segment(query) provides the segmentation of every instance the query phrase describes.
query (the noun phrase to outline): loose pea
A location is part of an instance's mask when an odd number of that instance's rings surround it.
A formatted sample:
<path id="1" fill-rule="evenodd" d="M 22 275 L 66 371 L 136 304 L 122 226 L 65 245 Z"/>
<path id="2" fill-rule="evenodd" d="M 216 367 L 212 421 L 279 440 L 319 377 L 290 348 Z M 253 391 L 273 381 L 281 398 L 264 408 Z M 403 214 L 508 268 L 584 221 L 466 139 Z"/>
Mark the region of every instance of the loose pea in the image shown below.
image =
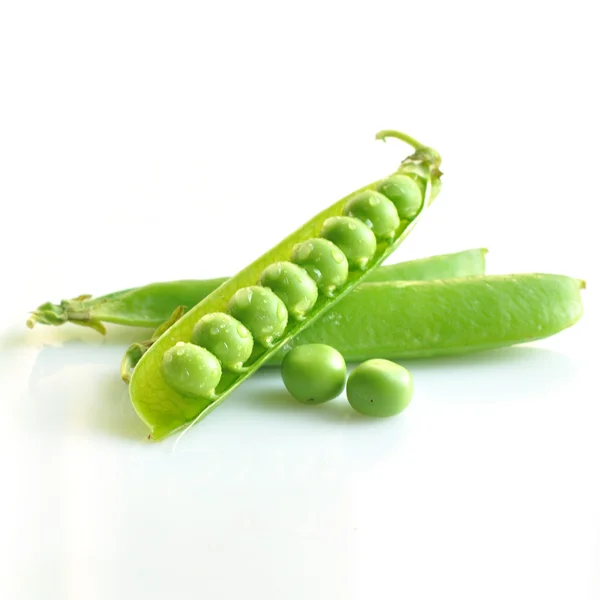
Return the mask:
<path id="1" fill-rule="evenodd" d="M 306 344 L 294 348 L 285 355 L 282 362 L 281 373 L 284 384 L 291 395 L 300 402 L 310 404 L 322 403 L 334 399 L 342 393 L 346 379 L 346 363 L 341 354 L 333 347 L 323 344 Z"/>
<path id="2" fill-rule="evenodd" d="M 222 372 L 220 363 L 215 356 L 206 349 L 190 343 L 178 342 L 175 346 L 171 347 L 164 353 L 161 365 L 161 372 L 165 381 L 170 387 L 183 396 L 212 398 L 215 394 L 215 389 L 220 380 Z"/>
<path id="3" fill-rule="evenodd" d="M 218 312 L 204 315 L 197 323 L 191 334 L 191 343 L 205 348 L 214 354 L 224 367 L 230 370 L 238 372 L 243 370 L 243 365 L 251 355 L 253 348 L 253 339 L 249 330 L 240 322 L 226 313 Z"/>
<path id="4" fill-rule="evenodd" d="M 304 269 L 290 262 L 277 262 L 265 268 L 260 279 L 261 285 L 270 289 L 281 299 L 290 314 L 298 320 L 304 319 L 306 314 L 315 304 L 318 298 L 318 289 L 316 284 Z"/>
<path id="5" fill-rule="evenodd" d="M 310 276 L 316 283 L 318 287 L 326 296 L 331 297 L 337 288 L 346 282 L 349 268 L 347 259 L 343 252 L 334 244 L 328 240 L 320 238 L 314 238 L 298 244 L 293 248 L 291 261 L 305 269 Z"/>
<path id="6" fill-rule="evenodd" d="M 389 177 L 381 182 L 378 186 L 378 191 L 392 201 L 401 219 L 413 219 L 419 212 L 423 199 L 421 189 L 415 180 L 407 175 L 402 175 L 398 174 Z"/>
<path id="7" fill-rule="evenodd" d="M 400 220 L 396 209 L 393 203 L 384 195 L 374 190 L 365 190 L 351 197 L 344 206 L 343 213 L 345 215 L 357 218 L 371 228 L 377 239 L 391 239 L 400 225 Z"/>
<path id="8" fill-rule="evenodd" d="M 377 244 L 376 238 L 372 230 L 361 221 L 355 218 L 346 216 L 340 216 L 338 217 L 330 217 L 324 223 L 321 232 L 321 237 L 327 239 L 339 247 L 345 255 L 350 266 L 364 270 L 375 253 Z"/>
<path id="9" fill-rule="evenodd" d="M 274 292 L 267 288 L 259 286 L 249 286 L 238 290 L 229 301 L 228 309 L 232 316 L 242 322 L 260 344 L 266 347 L 271 347 L 277 338 L 281 337 L 285 330 L 288 320 L 288 312 L 283 302 Z"/>
<path id="10" fill-rule="evenodd" d="M 370 416 L 384 417 L 396 415 L 407 407 L 412 397 L 414 388 L 412 376 L 408 370 L 396 363 L 383 359 L 371 359 L 362 363 L 354 369 L 348 378 L 346 387 L 347 397 L 350 404 L 357 412 Z"/>

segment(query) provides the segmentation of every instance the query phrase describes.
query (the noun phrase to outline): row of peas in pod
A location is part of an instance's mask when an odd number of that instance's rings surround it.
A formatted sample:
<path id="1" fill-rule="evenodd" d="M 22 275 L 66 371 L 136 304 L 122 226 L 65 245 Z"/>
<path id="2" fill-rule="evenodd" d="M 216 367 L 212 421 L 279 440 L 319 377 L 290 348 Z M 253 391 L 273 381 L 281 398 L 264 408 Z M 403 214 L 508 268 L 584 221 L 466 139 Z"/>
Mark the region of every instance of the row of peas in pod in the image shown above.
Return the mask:
<path id="1" fill-rule="evenodd" d="M 216 390 L 224 369 L 236 372 L 243 372 L 256 342 L 266 348 L 272 347 L 285 333 L 289 318 L 303 320 L 315 305 L 320 293 L 327 297 L 333 297 L 339 287 L 344 285 L 351 269 L 363 270 L 367 268 L 377 249 L 377 244 L 392 241 L 403 220 L 411 220 L 419 213 L 423 200 L 423 191 L 415 179 L 406 174 L 396 174 L 385 179 L 373 189 L 364 190 L 352 196 L 344 206 L 342 215 L 328 218 L 324 221 L 319 237 L 300 242 L 294 247 L 289 261 L 275 262 L 264 269 L 257 284 L 237 290 L 228 303 L 227 311 L 207 314 L 200 318 L 193 329 L 189 343 L 180 341 L 164 353 L 161 365 L 161 374 L 168 386 L 183 396 L 213 399 L 218 397 Z"/>

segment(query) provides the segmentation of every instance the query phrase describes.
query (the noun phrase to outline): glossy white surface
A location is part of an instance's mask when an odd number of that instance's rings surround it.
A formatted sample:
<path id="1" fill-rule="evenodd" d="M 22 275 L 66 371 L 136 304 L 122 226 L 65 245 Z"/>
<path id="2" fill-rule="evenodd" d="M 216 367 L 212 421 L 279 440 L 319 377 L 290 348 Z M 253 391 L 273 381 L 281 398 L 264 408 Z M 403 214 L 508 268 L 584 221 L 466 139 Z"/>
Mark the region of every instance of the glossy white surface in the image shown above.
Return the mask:
<path id="1" fill-rule="evenodd" d="M 278 3 L 148 5 L 123 2 L 94 11 L 90 5 L 12 4 L 0 20 L 0 52 L 5 90 L 0 99 L 3 290 L 0 295 L 0 597 L 17 600 L 166 598 L 328 600 L 335 598 L 592 599 L 600 598 L 600 396 L 597 385 L 599 328 L 597 190 L 598 95 L 591 74 L 600 50 L 589 3 L 573 1 L 569 12 L 524 1 L 494 5 L 427 2 L 408 6 L 374 1 L 359 11 L 331 1 L 292 9 Z M 276 371 L 255 376 L 182 440 L 149 443 L 117 372 L 122 353 L 134 336 L 125 327 L 111 327 L 107 337 L 74 327 L 25 329 L 26 312 L 41 303 L 89 292 L 95 295 L 152 281 L 232 274 L 327 204 L 394 169 L 408 150 L 399 143 L 374 143 L 373 136 L 380 128 L 401 128 L 438 148 L 444 157 L 444 189 L 429 215 L 397 253 L 393 261 L 486 245 L 490 272 L 546 271 L 586 278 L 585 316 L 574 328 L 536 344 L 465 357 L 409 362 L 417 390 L 409 408 L 396 419 L 370 420 L 354 415 L 343 397 L 318 408 L 299 405 L 285 395 Z"/>

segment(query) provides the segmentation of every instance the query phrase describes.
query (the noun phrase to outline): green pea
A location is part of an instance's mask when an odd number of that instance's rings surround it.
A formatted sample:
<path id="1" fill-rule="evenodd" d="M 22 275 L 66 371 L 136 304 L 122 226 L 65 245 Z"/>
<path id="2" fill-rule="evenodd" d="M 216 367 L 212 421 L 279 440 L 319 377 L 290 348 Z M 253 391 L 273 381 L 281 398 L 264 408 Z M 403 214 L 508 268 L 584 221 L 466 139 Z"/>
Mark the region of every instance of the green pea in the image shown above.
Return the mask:
<path id="1" fill-rule="evenodd" d="M 334 399 L 342 393 L 346 379 L 346 364 L 342 355 L 333 347 L 323 344 L 306 344 L 294 348 L 285 355 L 282 362 L 281 373 L 284 384 L 291 395 L 300 402 L 310 404 L 318 404 Z"/>
<path id="2" fill-rule="evenodd" d="M 345 215 L 357 218 L 371 228 L 377 239 L 387 240 L 392 238 L 400 225 L 400 220 L 396 209 L 393 203 L 385 196 L 374 190 L 365 190 L 351 197 L 344 206 L 343 213 Z"/>
<path id="3" fill-rule="evenodd" d="M 343 252 L 334 244 L 328 240 L 320 238 L 314 238 L 295 245 L 292 252 L 292 261 L 306 270 L 309 275 L 316 283 L 319 289 L 328 297 L 332 296 L 337 288 L 345 283 L 348 277 L 348 261 Z"/>
<path id="4" fill-rule="evenodd" d="M 219 382 L 222 374 L 221 366 L 217 358 L 206 349 L 190 343 L 179 342 L 164 353 L 161 365 L 161 374 L 167 384 L 174 390 L 183 396 L 211 398 L 215 396 L 215 389 Z"/>
<path id="5" fill-rule="evenodd" d="M 243 365 L 251 355 L 253 348 L 253 339 L 249 330 L 240 322 L 226 313 L 217 312 L 204 315 L 196 324 L 191 335 L 191 343 L 205 348 L 214 354 L 224 367 L 232 371 L 239 372 L 243 370 Z"/>
<path id="6" fill-rule="evenodd" d="M 318 289 L 316 284 L 304 269 L 290 262 L 277 262 L 265 268 L 262 273 L 260 281 L 261 285 L 272 290 L 282 301 L 291 315 L 298 320 L 303 320 L 306 314 L 315 304 L 318 298 Z"/>
<path id="7" fill-rule="evenodd" d="M 407 175 L 399 175 L 393 175 L 382 181 L 377 187 L 378 191 L 392 201 L 401 219 L 407 219 L 411 220 L 419 213 L 423 200 L 421 189 L 415 180 Z"/>
<path id="8" fill-rule="evenodd" d="M 412 376 L 408 370 L 396 363 L 383 359 L 371 359 L 362 363 L 354 369 L 348 378 L 346 390 L 349 403 L 359 413 L 370 416 L 384 417 L 396 415 L 407 407 L 411 400 L 414 388 Z"/>
<path id="9" fill-rule="evenodd" d="M 355 218 L 346 216 L 341 216 L 337 217 L 330 217 L 324 222 L 320 236 L 327 239 L 339 247 L 345 255 L 350 266 L 364 270 L 375 253 L 377 245 L 376 237 L 371 229 L 361 221 Z"/>
<path id="10" fill-rule="evenodd" d="M 277 339 L 281 337 L 285 330 L 288 320 L 288 312 L 283 302 L 274 292 L 267 288 L 259 286 L 249 286 L 238 290 L 229 301 L 228 308 L 231 315 L 243 323 L 259 343 L 268 348 L 272 346 Z"/>

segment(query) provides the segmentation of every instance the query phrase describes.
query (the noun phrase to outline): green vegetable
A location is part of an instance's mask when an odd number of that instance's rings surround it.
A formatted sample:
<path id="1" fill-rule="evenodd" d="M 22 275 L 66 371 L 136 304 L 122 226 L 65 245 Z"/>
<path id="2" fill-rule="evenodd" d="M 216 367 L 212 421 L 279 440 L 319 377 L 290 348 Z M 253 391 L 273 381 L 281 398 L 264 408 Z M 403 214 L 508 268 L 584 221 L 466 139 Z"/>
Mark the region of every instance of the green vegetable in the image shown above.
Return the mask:
<path id="1" fill-rule="evenodd" d="M 346 364 L 342 355 L 333 347 L 323 344 L 308 344 L 295 347 L 285 355 L 281 367 L 281 375 L 285 386 L 291 395 L 300 402 L 308 404 L 318 404 L 334 399 L 342 393 L 346 380 Z"/>
<path id="2" fill-rule="evenodd" d="M 404 410 L 411 401 L 414 389 L 413 378 L 409 371 L 396 363 L 383 359 L 371 359 L 357 366 L 352 372 L 348 378 L 346 389 L 348 401 L 356 411 L 367 416 L 386 417 L 398 414 Z"/>
<path id="3" fill-rule="evenodd" d="M 397 211 L 394 205 L 387 197 L 372 189 L 368 189 L 360 192 L 351 197 L 344 208 L 343 214 L 357 219 L 363 222 L 371 229 L 378 240 L 391 240 L 400 226 L 400 219 Z"/>
<path id="4" fill-rule="evenodd" d="M 213 398 L 215 394 L 215 388 L 221 378 L 221 367 L 217 358 L 205 349 L 189 343 L 179 342 L 166 351 L 163 357 L 161 365 L 161 374 L 169 386 L 185 397 L 196 397 Z"/>
<path id="5" fill-rule="evenodd" d="M 262 273 L 260 281 L 261 285 L 272 290 L 282 301 L 292 317 L 301 320 L 305 317 L 306 312 L 314 306 L 318 298 L 318 289 L 316 284 L 305 270 L 291 262 L 281 261 L 268 266 Z"/>
<path id="6" fill-rule="evenodd" d="M 260 344 L 267 348 L 272 347 L 285 331 L 288 321 L 288 315 L 286 307 L 279 297 L 270 289 L 258 286 L 249 286 L 237 290 L 228 303 L 228 309 L 234 317 L 243 323 Z"/>
<path id="7" fill-rule="evenodd" d="M 33 312 L 27 323 L 30 328 L 37 324 L 58 326 L 68 323 L 90 327 L 104 334 L 105 330 L 103 323 L 113 323 L 130 326 L 154 328 L 166 322 L 178 307 L 191 308 L 229 279 L 229 277 L 202 280 L 187 280 L 153 283 L 141 287 L 128 289 L 93 298 L 89 295 L 82 295 L 71 300 L 63 300 L 60 304 L 44 303 Z M 402 280 L 426 280 L 484 274 L 486 249 L 470 249 L 460 252 L 435 256 L 379 267 L 369 274 L 364 282 L 376 282 Z M 291 315 L 294 311 L 286 304 L 288 302 L 272 279 L 261 281 L 261 285 L 272 289 L 284 302 Z M 316 290 L 316 284 L 307 276 L 306 287 Z M 296 270 L 307 274 L 299 267 L 293 265 Z M 267 277 L 266 272 L 272 265 L 263 271 L 263 277 Z M 309 297 L 313 291 L 305 290 Z"/>
<path id="8" fill-rule="evenodd" d="M 389 199 L 394 205 L 401 219 L 412 219 L 419 212 L 422 201 L 422 192 L 417 182 L 407 175 L 397 175 L 389 178 L 381 183 L 378 187 L 378 191 Z"/>
<path id="9" fill-rule="evenodd" d="M 304 268 L 308 274 L 315 282 L 318 288 L 328 297 L 333 297 L 336 290 L 345 284 L 348 278 L 349 267 L 348 260 L 340 248 L 328 240 L 320 238 L 314 238 L 298 243 L 292 250 L 291 261 Z"/>
<path id="10" fill-rule="evenodd" d="M 206 315 L 199 320 L 192 332 L 190 342 L 202 347 L 209 351 L 227 368 L 233 371 L 241 371 L 245 362 L 249 359 L 253 349 L 253 339 L 251 333 L 242 323 L 226 313 L 214 313 Z"/>
<path id="11" fill-rule="evenodd" d="M 377 246 L 377 241 L 373 232 L 361 221 L 352 217 L 340 216 L 338 217 L 331 217 L 324 222 L 321 232 L 321 236 L 336 245 L 345 255 L 351 267 L 362 269 L 366 268 L 369 262 L 375 254 Z"/>
<path id="12" fill-rule="evenodd" d="M 322 343 L 334 346 L 349 363 L 377 357 L 394 360 L 460 354 L 530 342 L 551 336 L 575 324 L 584 312 L 580 292 L 585 285 L 583 281 L 562 275 L 542 274 L 519 274 L 515 275 L 493 275 L 421 282 L 370 283 L 362 286 L 333 308 L 313 326 L 304 330 L 286 344 L 283 351 L 269 359 L 271 364 L 279 364 L 287 350 L 301 344 Z"/>
<path id="13" fill-rule="evenodd" d="M 206 314 L 226 311 L 231 299 L 240 289 L 256 286 L 264 269 L 275 262 L 288 261 L 296 245 L 316 238 L 327 218 L 341 215 L 348 198 L 343 198 L 314 217 L 265 254 L 223 284 L 167 329 L 142 357 L 133 372 L 130 383 L 130 399 L 137 413 L 150 429 L 152 439 L 161 439 L 179 430 L 188 428 L 207 415 L 225 399 L 232 391 L 257 370 L 278 351 L 315 320 L 329 311 L 361 283 L 369 273 L 389 257 L 413 228 L 440 190 L 439 154 L 398 132 L 386 132 L 385 136 L 379 133 L 378 138 L 393 136 L 409 142 L 415 147 L 415 152 L 402 163 L 398 171 L 402 173 L 405 168 L 422 182 L 425 192 L 421 211 L 412 221 L 401 224 L 393 239 L 380 243 L 368 271 L 351 270 L 344 284 L 336 288 L 333 297 L 322 293 L 304 321 L 290 321 L 279 339 L 274 333 L 271 340 L 263 339 L 270 347 L 255 344 L 253 353 L 249 360 L 248 371 L 237 373 L 225 369 L 217 386 L 215 399 L 190 402 L 169 385 L 159 371 L 164 354 L 178 342 L 188 342 L 196 322 Z M 241 320 L 253 334 L 260 324 L 252 321 L 251 314 L 247 312 Z M 377 181 L 362 189 L 372 189 L 381 182 Z M 323 288 L 328 294 L 333 293 L 327 283 Z"/>

